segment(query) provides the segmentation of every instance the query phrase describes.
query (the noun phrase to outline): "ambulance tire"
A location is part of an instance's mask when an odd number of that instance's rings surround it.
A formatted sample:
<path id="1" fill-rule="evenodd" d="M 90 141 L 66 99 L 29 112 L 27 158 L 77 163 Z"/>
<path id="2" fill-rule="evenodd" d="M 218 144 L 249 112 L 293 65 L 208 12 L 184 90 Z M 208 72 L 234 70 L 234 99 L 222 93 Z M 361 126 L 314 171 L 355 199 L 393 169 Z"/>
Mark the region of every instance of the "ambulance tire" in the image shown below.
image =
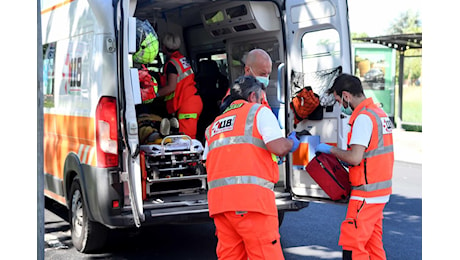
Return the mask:
<path id="1" fill-rule="evenodd" d="M 88 253 L 97 251 L 103 248 L 107 240 L 107 236 L 108 232 L 107 228 L 96 222 L 94 222 L 88 219 L 87 207 L 83 198 L 82 191 L 79 179 L 77 177 L 73 180 L 70 191 L 69 220 L 71 231 L 71 236 L 73 245 L 79 252 Z"/>

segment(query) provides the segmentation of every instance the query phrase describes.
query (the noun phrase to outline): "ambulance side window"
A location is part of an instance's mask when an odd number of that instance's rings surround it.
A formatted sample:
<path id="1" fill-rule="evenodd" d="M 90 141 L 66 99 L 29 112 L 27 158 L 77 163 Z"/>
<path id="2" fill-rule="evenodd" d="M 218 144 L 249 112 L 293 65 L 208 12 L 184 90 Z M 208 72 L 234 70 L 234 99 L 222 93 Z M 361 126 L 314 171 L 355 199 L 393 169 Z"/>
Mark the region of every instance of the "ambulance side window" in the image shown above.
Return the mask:
<path id="1" fill-rule="evenodd" d="M 327 95 L 326 92 L 332 81 L 339 73 L 341 65 L 341 46 L 339 32 L 333 28 L 305 33 L 302 37 L 301 45 L 302 47 L 302 75 L 304 86 L 311 86 L 315 93 L 319 95 L 323 106 L 332 106 L 335 102 L 335 101 L 332 95 Z"/>
<path id="2" fill-rule="evenodd" d="M 54 107 L 54 100 L 55 78 L 55 65 L 56 43 L 54 42 L 52 43 L 44 44 L 43 47 L 43 87 L 44 103 L 44 107 Z"/>
<path id="3" fill-rule="evenodd" d="M 340 65 L 341 61 L 341 50 L 339 33 L 334 29 L 323 30 L 305 33 L 302 38 L 302 61 L 303 73 L 306 73 L 324 70 L 334 68 Z"/>

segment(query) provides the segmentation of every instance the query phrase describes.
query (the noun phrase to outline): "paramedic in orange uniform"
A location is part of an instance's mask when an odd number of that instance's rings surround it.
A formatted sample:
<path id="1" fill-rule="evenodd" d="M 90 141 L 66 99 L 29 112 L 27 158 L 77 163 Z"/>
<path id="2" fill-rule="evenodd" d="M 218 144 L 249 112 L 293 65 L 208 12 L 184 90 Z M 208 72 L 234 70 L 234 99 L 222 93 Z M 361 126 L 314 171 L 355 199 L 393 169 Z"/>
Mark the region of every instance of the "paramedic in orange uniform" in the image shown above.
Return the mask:
<path id="1" fill-rule="evenodd" d="M 386 256 L 382 240 L 382 224 L 384 207 L 389 200 L 392 190 L 392 177 L 394 160 L 392 130 L 392 123 L 384 111 L 373 102 L 372 98 L 365 98 L 361 82 L 357 77 L 343 73 L 337 77 L 330 91 L 338 102 L 342 105 L 344 113 L 351 115 L 349 122 L 351 129 L 348 135 L 348 149 L 344 150 L 322 143 L 318 145 L 317 151 L 333 154 L 341 160 L 349 164 L 349 176 L 352 187 L 351 195 L 347 210 L 346 219 L 342 222 L 339 243 L 343 249 L 343 259 L 365 260 L 386 259 Z"/>
<path id="2" fill-rule="evenodd" d="M 252 49 L 248 54 L 245 61 L 244 74 L 246 76 L 251 76 L 256 77 L 256 79 L 262 83 L 264 87 L 264 90 L 268 87 L 269 83 L 269 77 L 271 73 L 272 69 L 272 61 L 268 53 L 261 49 Z M 230 92 L 230 88 L 223 100 L 221 107 L 221 112 L 231 103 Z M 264 91 L 262 104 L 267 106 L 270 108 L 266 97 L 266 93 Z"/>
<path id="3" fill-rule="evenodd" d="M 164 37 L 162 43 L 163 50 L 167 57 L 167 60 L 163 69 L 163 73 L 161 79 L 161 87 L 158 91 L 157 95 L 165 97 L 166 105 L 168 113 L 177 117 L 179 122 L 179 131 L 189 136 L 194 139 L 196 139 L 197 123 L 203 107 L 203 104 L 195 86 L 194 75 L 192 68 L 187 60 L 179 51 L 181 41 L 179 37 L 171 33 L 167 33 Z"/>
<path id="4" fill-rule="evenodd" d="M 269 108 L 261 104 L 264 92 L 262 84 L 255 78 L 251 76 L 240 76 L 231 89 L 232 103 L 206 130 L 205 155 L 209 189 L 208 194 L 209 214 L 214 220 L 218 241 L 216 252 L 219 260 L 230 259 L 252 260 L 265 259 L 276 260 L 284 258 L 281 248 L 277 207 L 275 202 L 274 185 L 278 182 L 279 174 L 276 156 L 283 156 L 298 149 L 299 142 L 294 132 L 285 138 L 274 115 Z"/>

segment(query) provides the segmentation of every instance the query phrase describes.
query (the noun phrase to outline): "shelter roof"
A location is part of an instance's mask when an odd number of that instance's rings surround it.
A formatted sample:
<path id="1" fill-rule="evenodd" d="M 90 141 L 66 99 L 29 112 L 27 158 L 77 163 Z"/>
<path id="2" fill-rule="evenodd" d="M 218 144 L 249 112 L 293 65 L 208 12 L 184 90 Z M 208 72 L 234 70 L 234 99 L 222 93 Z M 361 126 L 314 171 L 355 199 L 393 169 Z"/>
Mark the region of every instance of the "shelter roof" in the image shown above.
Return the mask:
<path id="1" fill-rule="evenodd" d="M 422 33 L 413 33 L 409 34 L 400 34 L 383 36 L 371 37 L 353 38 L 353 40 L 356 40 L 380 44 L 400 51 L 404 51 L 410 49 L 417 49 L 422 48 Z"/>

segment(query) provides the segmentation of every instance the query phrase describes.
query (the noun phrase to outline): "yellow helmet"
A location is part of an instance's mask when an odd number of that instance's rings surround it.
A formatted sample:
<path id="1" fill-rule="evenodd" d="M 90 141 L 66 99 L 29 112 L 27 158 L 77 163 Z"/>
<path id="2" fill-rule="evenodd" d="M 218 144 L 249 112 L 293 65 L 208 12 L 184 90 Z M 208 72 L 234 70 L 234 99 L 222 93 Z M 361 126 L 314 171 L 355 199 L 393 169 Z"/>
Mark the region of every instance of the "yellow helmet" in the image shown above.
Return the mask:
<path id="1" fill-rule="evenodd" d="M 155 31 L 151 25 L 148 20 L 142 21 L 138 19 L 136 21 L 136 40 L 137 52 L 133 56 L 134 63 L 135 62 L 144 64 L 148 64 L 153 62 L 157 56 L 159 51 L 159 42 L 158 37 Z"/>

